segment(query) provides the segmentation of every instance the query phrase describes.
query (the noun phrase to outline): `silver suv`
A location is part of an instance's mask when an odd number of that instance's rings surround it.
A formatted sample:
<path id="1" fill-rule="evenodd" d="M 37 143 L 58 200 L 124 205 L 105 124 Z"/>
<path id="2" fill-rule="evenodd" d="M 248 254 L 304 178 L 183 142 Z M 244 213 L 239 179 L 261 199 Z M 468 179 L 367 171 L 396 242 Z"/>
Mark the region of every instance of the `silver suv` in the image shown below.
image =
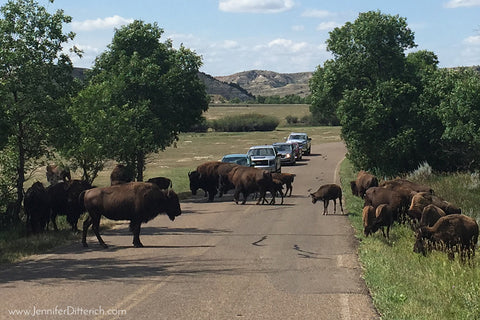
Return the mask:
<path id="1" fill-rule="evenodd" d="M 271 172 L 281 172 L 281 156 L 277 152 L 275 148 L 271 145 L 263 145 L 259 146 L 253 146 L 248 150 L 247 155 L 250 156 L 252 165 L 257 168 L 268 170 Z"/>

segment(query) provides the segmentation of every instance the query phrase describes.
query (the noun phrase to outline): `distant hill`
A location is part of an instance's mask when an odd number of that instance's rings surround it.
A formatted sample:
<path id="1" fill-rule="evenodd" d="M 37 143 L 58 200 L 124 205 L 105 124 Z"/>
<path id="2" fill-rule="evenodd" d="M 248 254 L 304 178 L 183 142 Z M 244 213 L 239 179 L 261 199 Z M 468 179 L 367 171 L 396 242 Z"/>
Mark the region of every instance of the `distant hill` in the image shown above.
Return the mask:
<path id="1" fill-rule="evenodd" d="M 213 102 L 226 102 L 224 100 L 229 101 L 235 98 L 237 98 L 243 101 L 253 100 L 256 98 L 246 90 L 240 86 L 235 84 L 230 84 L 222 82 L 207 74 L 199 72 L 199 77 L 204 83 L 206 87 L 207 94 L 213 97 Z"/>
<path id="2" fill-rule="evenodd" d="M 255 100 L 255 96 L 275 96 L 298 95 L 304 97 L 310 93 L 309 89 L 308 82 L 312 75 L 312 72 L 292 73 L 286 74 L 278 73 L 271 71 L 254 70 L 237 73 L 229 76 L 223 76 L 215 77 L 201 72 L 197 73 L 201 81 L 205 84 L 207 93 L 213 98 L 213 102 L 224 102 L 236 99 L 243 101 Z M 74 68 L 73 73 L 74 77 L 84 79 L 85 68 Z"/>
<path id="3" fill-rule="evenodd" d="M 231 83 L 236 84 L 243 88 L 255 96 L 270 96 L 275 95 L 279 96 L 292 95 L 290 94 L 297 95 L 304 97 L 310 94 L 308 82 L 312 76 L 313 72 L 289 73 L 279 73 L 271 71 L 257 70 L 253 70 L 249 71 L 246 71 L 227 76 L 217 76 L 216 79 L 225 83 Z"/>

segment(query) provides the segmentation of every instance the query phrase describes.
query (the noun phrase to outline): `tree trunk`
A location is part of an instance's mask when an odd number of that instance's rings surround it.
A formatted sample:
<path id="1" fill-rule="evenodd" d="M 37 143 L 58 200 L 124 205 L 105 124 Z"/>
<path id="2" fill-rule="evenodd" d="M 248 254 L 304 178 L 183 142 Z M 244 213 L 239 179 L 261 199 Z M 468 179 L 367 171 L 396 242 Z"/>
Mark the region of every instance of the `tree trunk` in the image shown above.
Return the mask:
<path id="1" fill-rule="evenodd" d="M 143 152 L 142 151 L 138 151 L 136 155 L 136 172 L 137 174 L 136 181 L 143 181 L 143 172 L 145 164 L 145 156 Z"/>
<path id="2" fill-rule="evenodd" d="M 23 196 L 24 192 L 23 187 L 25 180 L 25 150 L 23 141 L 24 137 L 24 130 L 22 121 L 18 118 L 18 126 L 17 143 L 19 159 L 18 158 L 17 175 L 18 173 L 16 186 L 17 190 L 17 198 L 14 209 L 13 218 L 16 222 L 20 220 L 19 214 L 21 210 L 21 206 L 23 201 Z"/>

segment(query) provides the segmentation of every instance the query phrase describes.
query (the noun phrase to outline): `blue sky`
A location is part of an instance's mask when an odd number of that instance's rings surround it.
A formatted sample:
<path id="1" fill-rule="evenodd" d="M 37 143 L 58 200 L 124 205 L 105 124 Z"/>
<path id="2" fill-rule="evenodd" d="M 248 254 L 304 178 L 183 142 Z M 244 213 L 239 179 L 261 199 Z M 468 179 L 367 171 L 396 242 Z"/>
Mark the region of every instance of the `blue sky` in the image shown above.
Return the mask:
<path id="1" fill-rule="evenodd" d="M 170 38 L 176 48 L 182 43 L 202 57 L 203 65 L 200 70 L 214 76 L 228 75 L 238 72 L 257 69 L 287 73 L 313 71 L 326 60 L 331 58 L 325 44 L 331 30 L 357 18 L 359 13 L 374 10 L 406 18 L 409 26 L 415 34 L 416 50 L 425 49 L 437 53 L 441 67 L 448 67 L 480 65 L 480 0 L 408 0 L 398 1 L 376 0 L 329 1 L 313 0 L 106 0 L 57 0 L 52 4 L 44 0 L 37 0 L 51 12 L 60 8 L 73 18 L 72 23 L 65 26 L 66 31 L 73 31 L 77 34 L 73 43 L 84 51 L 83 59 L 72 58 L 76 67 L 91 67 L 96 56 L 103 52 L 112 39 L 115 29 L 136 19 L 151 23 L 156 22 L 164 30 L 163 41 Z"/>

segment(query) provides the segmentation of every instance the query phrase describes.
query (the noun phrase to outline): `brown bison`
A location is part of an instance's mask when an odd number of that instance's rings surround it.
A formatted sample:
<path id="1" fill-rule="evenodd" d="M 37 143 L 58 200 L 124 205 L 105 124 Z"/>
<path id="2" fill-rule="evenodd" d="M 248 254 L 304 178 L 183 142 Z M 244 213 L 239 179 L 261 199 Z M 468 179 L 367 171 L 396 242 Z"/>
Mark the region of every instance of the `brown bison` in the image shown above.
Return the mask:
<path id="1" fill-rule="evenodd" d="M 240 193 L 242 193 L 244 198 L 243 199 L 242 204 L 245 204 L 249 194 L 257 192 L 259 193 L 259 197 L 257 203 L 260 204 L 260 202 L 265 196 L 267 190 L 272 184 L 272 175 L 269 171 L 251 167 L 237 166 L 230 171 L 229 175 L 229 179 L 235 186 L 234 199 L 236 204 L 238 204 L 239 198 Z"/>
<path id="2" fill-rule="evenodd" d="M 372 205 L 375 208 L 382 204 L 388 204 L 391 209 L 393 214 L 394 220 L 398 221 L 400 215 L 405 209 L 408 205 L 408 199 L 401 196 L 402 195 L 395 191 L 381 187 L 371 187 L 366 191 L 364 201 L 364 206 Z"/>
<path id="3" fill-rule="evenodd" d="M 286 189 L 284 194 L 286 197 L 288 192 L 289 193 L 288 196 L 291 196 L 293 188 L 292 184 L 296 175 L 291 173 L 272 173 L 272 178 L 280 180 L 284 185 L 285 183 Z"/>
<path id="4" fill-rule="evenodd" d="M 319 187 L 319 189 L 314 193 L 309 193 L 312 199 L 312 203 L 315 204 L 319 200 L 323 200 L 324 208 L 323 215 L 327 214 L 328 205 L 330 200 L 333 200 L 334 206 L 334 215 L 336 212 L 336 199 L 339 199 L 340 206 L 342 214 L 344 213 L 343 209 L 342 200 L 342 191 L 340 186 L 336 184 L 327 184 Z"/>
<path id="5" fill-rule="evenodd" d="M 117 164 L 112 171 L 110 175 L 111 185 L 116 185 L 130 182 L 134 180 L 134 175 L 132 171 L 126 166 L 122 164 Z"/>
<path id="6" fill-rule="evenodd" d="M 372 206 L 365 206 L 362 213 L 363 222 L 364 228 L 364 232 L 365 236 L 375 233 L 379 229 L 381 229 L 382 233 L 385 238 L 389 238 L 389 231 L 394 222 L 393 215 L 391 208 L 386 204 L 380 204 L 376 209 Z M 385 234 L 384 227 L 388 228 Z"/>
<path id="7" fill-rule="evenodd" d="M 378 185 L 378 179 L 373 175 L 362 170 L 357 174 L 357 178 L 355 181 L 351 181 L 350 184 L 352 192 L 353 195 L 361 197 L 363 200 L 366 190 L 372 187 L 377 187 Z"/>
<path id="8" fill-rule="evenodd" d="M 47 165 L 46 168 L 46 177 L 48 182 L 52 185 L 56 184 L 61 181 L 65 182 L 71 180 L 71 176 L 70 169 L 67 167 L 62 166 L 58 165 Z"/>
<path id="9" fill-rule="evenodd" d="M 479 229 L 477 222 L 473 218 L 460 214 L 454 214 L 441 217 L 432 227 L 422 227 L 417 231 L 416 240 L 414 247 L 414 252 L 426 255 L 427 251 L 434 249 L 438 249 L 447 251 L 450 260 L 454 260 L 454 253 L 459 252 L 461 261 L 464 261 L 466 257 L 469 258 L 473 257 L 475 253 L 475 246 L 478 240 Z"/>
<path id="10" fill-rule="evenodd" d="M 267 185 L 266 190 L 271 193 L 272 197 L 272 198 L 269 203 L 265 196 L 262 200 L 262 204 L 268 203 L 272 205 L 273 204 L 275 204 L 276 200 L 276 195 L 279 194 L 281 198 L 281 204 L 283 204 L 284 200 L 283 186 L 283 182 L 280 180 L 274 178 L 273 177 L 271 185 Z"/>
<path id="11" fill-rule="evenodd" d="M 92 225 L 92 228 L 99 242 L 103 247 L 108 248 L 99 233 L 99 226 L 101 215 L 112 220 L 130 220 L 130 229 L 133 234 L 133 245 L 136 247 L 143 247 L 139 235 L 140 235 L 141 223 L 150 221 L 160 213 L 166 212 L 171 221 L 181 214 L 181 210 L 178 197 L 173 190 L 166 191 L 151 183 L 137 182 L 132 182 L 103 188 L 96 188 L 85 191 L 80 197 L 83 200 L 85 207 L 89 214 L 88 218 L 84 221 L 82 243 L 87 248 L 86 237 L 89 226 Z"/>
<path id="12" fill-rule="evenodd" d="M 378 186 L 383 187 L 389 189 L 395 190 L 398 188 L 403 188 L 411 190 L 409 191 L 420 192 L 427 192 L 432 194 L 435 192 L 428 186 L 424 185 L 415 183 L 406 179 L 402 179 L 398 178 L 391 180 L 384 181 Z"/>
<path id="13" fill-rule="evenodd" d="M 461 214 L 461 209 L 455 205 L 447 201 L 443 200 L 443 199 L 428 192 L 419 192 L 413 196 L 410 204 L 410 208 L 408 210 L 408 214 L 413 220 L 420 221 L 423 210 L 427 205 L 432 204 L 440 208 L 447 214 Z"/>
<path id="14" fill-rule="evenodd" d="M 217 167 L 218 181 L 219 197 L 221 197 L 230 190 L 235 189 L 235 187 L 229 178 L 229 174 L 231 170 L 239 165 L 235 163 L 222 163 Z"/>
<path id="15" fill-rule="evenodd" d="M 427 226 L 432 227 L 441 217 L 446 215 L 444 211 L 440 208 L 432 204 L 429 204 L 423 209 L 419 225 L 420 227 Z"/>
<path id="16" fill-rule="evenodd" d="M 172 187 L 172 183 L 171 179 L 164 177 L 155 177 L 147 180 L 147 182 L 156 184 L 160 189 L 168 189 Z"/>
<path id="17" fill-rule="evenodd" d="M 27 221 L 27 231 L 34 233 L 38 233 L 44 231 L 48 223 L 50 216 L 49 196 L 47 191 L 41 182 L 36 181 L 31 187 L 27 189 L 24 199 L 24 210 L 26 215 Z"/>
<path id="18" fill-rule="evenodd" d="M 75 179 L 70 181 L 58 183 L 47 188 L 50 201 L 50 219 L 55 230 L 59 230 L 55 219 L 59 215 L 65 215 L 67 221 L 71 226 L 71 231 L 78 231 L 77 223 L 84 210 L 83 204 L 78 201 L 81 192 L 93 187 L 87 182 L 83 180 L 77 180 Z"/>
<path id="19" fill-rule="evenodd" d="M 188 174 L 190 182 L 190 188 L 192 195 L 196 195 L 198 189 L 203 189 L 206 196 L 208 193 L 208 201 L 213 201 L 218 189 L 219 178 L 217 170 L 222 163 L 218 161 L 210 161 L 202 164 L 198 166 L 196 170 Z"/>

